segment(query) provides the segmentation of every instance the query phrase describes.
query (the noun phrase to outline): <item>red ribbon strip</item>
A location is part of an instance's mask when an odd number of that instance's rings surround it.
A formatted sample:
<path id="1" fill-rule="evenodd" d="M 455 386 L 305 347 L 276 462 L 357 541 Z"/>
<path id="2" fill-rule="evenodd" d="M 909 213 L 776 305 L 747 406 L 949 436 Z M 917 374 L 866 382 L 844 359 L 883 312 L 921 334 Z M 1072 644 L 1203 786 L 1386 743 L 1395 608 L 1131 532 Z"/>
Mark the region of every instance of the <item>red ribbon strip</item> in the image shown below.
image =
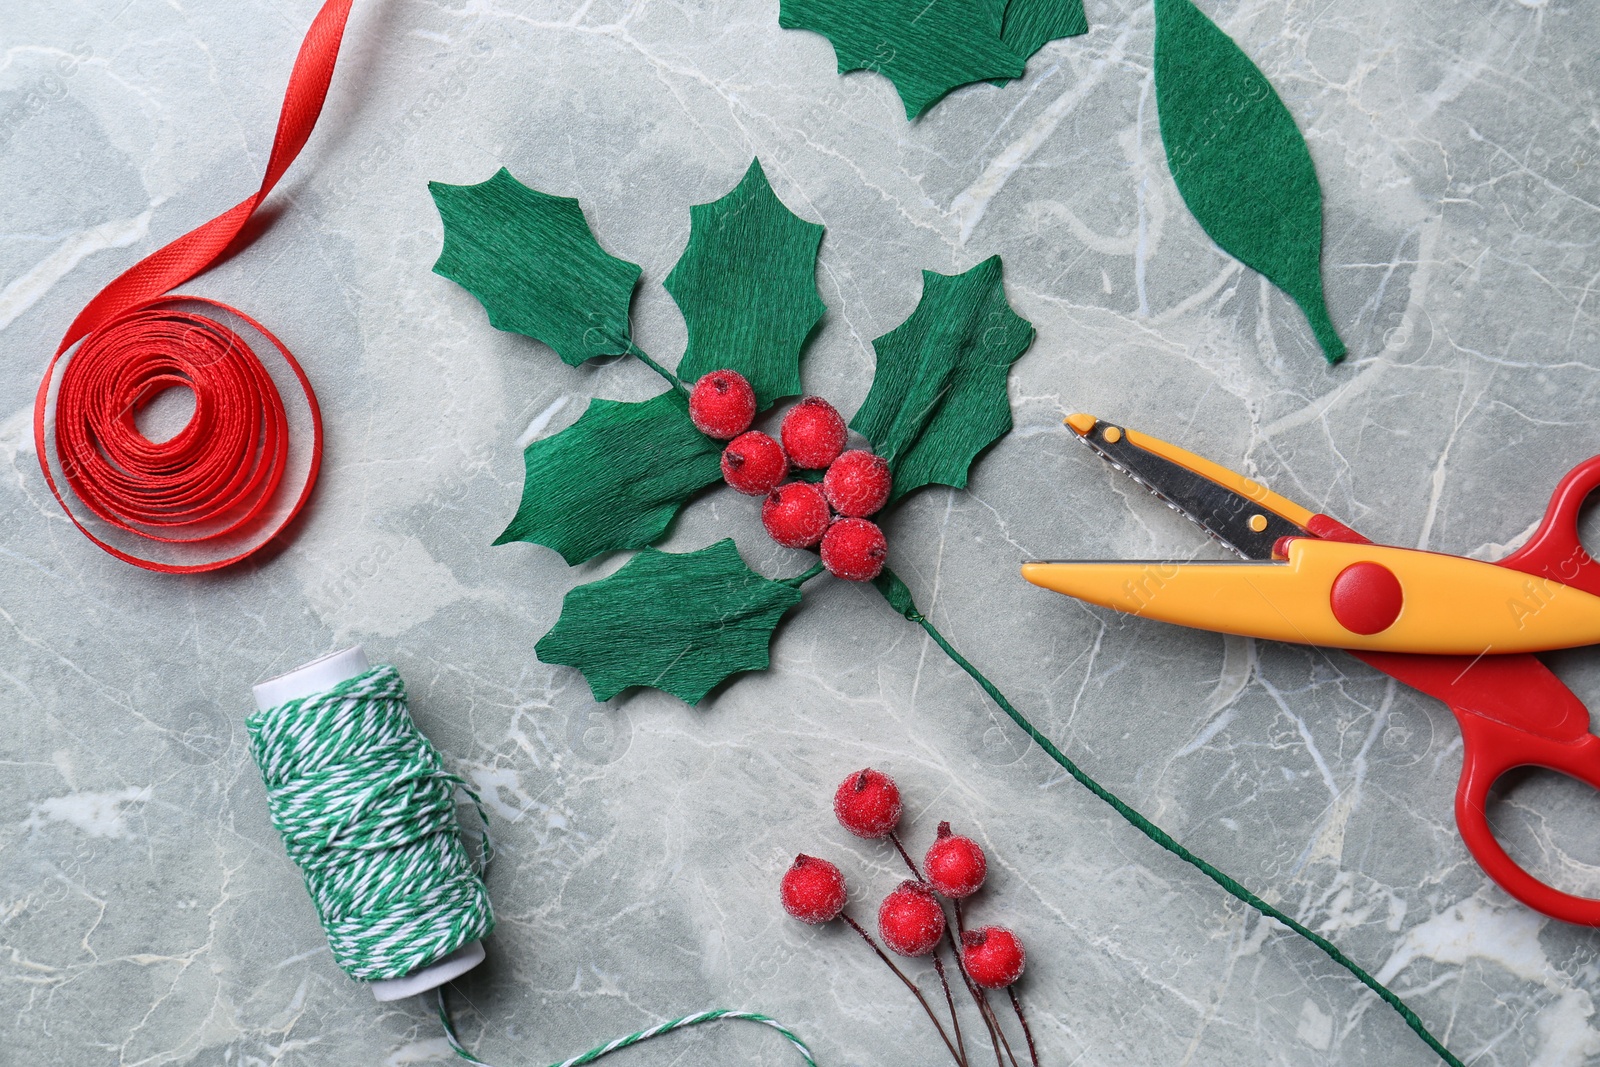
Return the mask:
<path id="1" fill-rule="evenodd" d="M 290 76 L 268 165 L 259 189 L 231 209 L 150 254 L 109 283 L 79 312 L 50 362 L 35 400 L 34 437 L 40 464 L 51 491 L 77 527 L 99 547 L 126 562 L 164 573 L 194 573 L 236 563 L 273 539 L 293 519 L 308 498 L 320 464 L 322 433 L 319 409 L 307 377 L 287 349 L 253 319 L 226 304 L 163 295 L 211 267 L 232 244 L 309 139 L 325 101 L 353 0 L 326 0 L 305 37 Z M 58 362 L 80 340 L 82 344 L 63 369 L 55 394 L 54 451 L 65 481 L 84 506 L 110 525 L 166 544 L 196 544 L 239 531 L 265 515 L 275 520 L 251 547 L 229 557 L 185 565 L 149 560 L 110 545 L 88 529 L 68 504 L 48 462 L 46 413 Z M 208 315 L 182 309 L 179 299 L 209 305 L 248 324 L 275 346 L 306 393 L 315 436 L 304 485 L 292 507 L 273 509 L 284 475 L 289 431 L 283 400 L 261 361 L 237 332 Z M 196 411 L 184 429 L 166 442 L 149 442 L 134 425 L 134 415 L 160 393 L 175 386 L 193 390 Z"/>

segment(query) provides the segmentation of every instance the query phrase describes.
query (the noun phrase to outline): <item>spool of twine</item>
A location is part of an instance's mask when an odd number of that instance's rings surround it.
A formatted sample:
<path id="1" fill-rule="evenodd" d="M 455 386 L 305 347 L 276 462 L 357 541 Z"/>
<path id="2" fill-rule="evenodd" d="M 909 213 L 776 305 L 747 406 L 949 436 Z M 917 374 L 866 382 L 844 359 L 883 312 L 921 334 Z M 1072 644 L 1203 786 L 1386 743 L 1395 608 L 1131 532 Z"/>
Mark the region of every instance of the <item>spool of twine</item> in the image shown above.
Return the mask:
<path id="1" fill-rule="evenodd" d="M 368 983 L 378 1000 L 388 1001 L 437 989 L 439 1018 L 451 1047 L 466 1061 L 484 1063 L 460 1043 L 446 1008 L 443 985 L 485 959 L 481 939 L 491 932 L 495 921 L 482 874 L 493 854 L 483 802 L 460 777 L 445 769 L 440 753 L 417 728 L 409 713 L 404 684 L 393 665 L 369 667 L 363 650 L 357 647 L 333 654 L 254 687 L 259 713 L 246 719 L 251 748 L 266 787 L 272 821 L 302 875 L 337 963 L 353 978 Z M 778 1031 L 811 1067 L 816 1063 L 806 1043 L 776 1020 L 756 1012 L 716 1009 L 671 1019 L 563 1061 L 555 1067 L 579 1067 L 621 1049 L 683 1029 L 721 1020 L 754 1022 Z M 469 797 L 486 829 L 478 861 L 469 856 L 455 812 L 457 790 Z"/>
<path id="2" fill-rule="evenodd" d="M 364 653 L 358 647 L 331 656 L 255 688 L 261 711 L 246 720 L 251 747 L 266 786 L 271 817 L 289 856 L 299 867 L 337 963 L 351 977 L 371 984 L 379 1000 L 390 1000 L 431 989 L 472 967 L 484 957 L 479 941 L 493 930 L 493 913 L 482 873 L 492 855 L 485 811 L 477 795 L 444 765 L 440 753 L 417 728 L 409 713 L 404 683 L 393 666 L 367 667 Z M 456 814 L 457 790 L 471 799 L 486 827 L 479 859 L 469 855 Z"/>

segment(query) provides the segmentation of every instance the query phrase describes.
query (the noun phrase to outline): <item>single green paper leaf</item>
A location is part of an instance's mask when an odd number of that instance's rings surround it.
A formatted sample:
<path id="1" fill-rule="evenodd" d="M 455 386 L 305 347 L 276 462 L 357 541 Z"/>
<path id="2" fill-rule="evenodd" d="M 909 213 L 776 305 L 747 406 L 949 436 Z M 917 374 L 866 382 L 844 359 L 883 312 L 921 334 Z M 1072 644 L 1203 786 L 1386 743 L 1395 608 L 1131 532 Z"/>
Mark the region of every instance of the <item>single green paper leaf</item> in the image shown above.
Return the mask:
<path id="1" fill-rule="evenodd" d="M 748 568 L 729 538 L 697 552 L 677 555 L 646 548 L 609 578 L 575 588 L 567 594 L 558 623 L 536 644 L 541 662 L 574 666 L 586 676 L 596 701 L 605 701 L 629 686 L 648 686 L 667 691 L 694 706 L 714 687 L 737 672 L 767 668 L 771 635 L 784 613 L 801 602 L 801 593 L 794 584 L 765 579 Z"/>
<path id="2" fill-rule="evenodd" d="M 1048 42 L 1058 39 L 1087 33 L 1088 25 L 1081 0 L 1009 0 L 1005 10 L 1002 37 L 1005 44 L 1024 57 L 1030 57 Z"/>
<path id="3" fill-rule="evenodd" d="M 1297 302 L 1307 317 L 1329 363 L 1336 362 L 1347 352 L 1327 312 L 1321 274 L 1323 227 L 1321 192 L 1308 148 L 1292 117 L 1264 75 L 1227 35 L 1188 0 L 1155 0 L 1156 28 L 1154 71 L 1161 135 L 1173 177 L 1190 211 L 1220 247 L 1269 279 Z"/>
<path id="4" fill-rule="evenodd" d="M 908 119 L 915 119 L 955 87 L 974 82 L 1021 77 L 1026 59 L 1000 39 L 1006 0 L 780 0 L 780 25 L 785 28 L 809 30 L 826 36 L 834 47 L 840 73 L 869 69 L 890 78 L 902 99 Z"/>
<path id="5" fill-rule="evenodd" d="M 689 418 L 687 403 L 680 391 L 673 390 L 638 404 L 594 399 L 576 423 L 556 435 L 534 442 L 525 449 L 525 484 L 519 510 L 495 545 L 524 540 L 554 548 L 572 565 L 604 552 L 643 547 L 662 535 L 678 511 L 696 491 L 721 479 L 719 443 L 698 432 Z"/>
<path id="6" fill-rule="evenodd" d="M 799 219 L 773 193 L 758 159 L 753 160 L 740 184 L 719 200 L 691 207 L 691 234 L 684 252 L 664 284 L 682 311 L 688 328 L 688 347 L 677 374 L 687 384 L 714 370 L 731 369 L 743 374 L 755 390 L 759 410 L 767 408 L 778 398 L 801 392 L 799 369 L 802 348 L 825 308 L 815 286 L 816 258 L 824 226 Z"/>
<path id="7" fill-rule="evenodd" d="M 457 186 L 432 181 L 428 184 L 444 225 L 444 243 L 433 271 L 462 285 L 483 303 L 493 327 L 533 337 L 554 349 L 563 361 L 575 367 L 590 358 L 627 353 L 632 345 L 628 310 L 641 267 L 605 253 L 592 234 L 577 200 L 549 195 L 522 185 L 504 167 L 488 180 L 477 185 Z"/>
<path id="8" fill-rule="evenodd" d="M 924 270 L 924 291 L 916 309 L 903 324 L 873 341 L 878 363 L 872 388 L 850 426 L 867 437 L 890 465 L 893 478 L 892 500 L 924 485 L 937 483 L 958 488 L 965 487 L 969 468 L 978 453 L 1013 427 L 1007 390 L 1008 368 L 1032 344 L 1034 327 L 1012 310 L 1004 294 L 1001 259 L 995 255 L 963 274 L 950 276 Z"/>

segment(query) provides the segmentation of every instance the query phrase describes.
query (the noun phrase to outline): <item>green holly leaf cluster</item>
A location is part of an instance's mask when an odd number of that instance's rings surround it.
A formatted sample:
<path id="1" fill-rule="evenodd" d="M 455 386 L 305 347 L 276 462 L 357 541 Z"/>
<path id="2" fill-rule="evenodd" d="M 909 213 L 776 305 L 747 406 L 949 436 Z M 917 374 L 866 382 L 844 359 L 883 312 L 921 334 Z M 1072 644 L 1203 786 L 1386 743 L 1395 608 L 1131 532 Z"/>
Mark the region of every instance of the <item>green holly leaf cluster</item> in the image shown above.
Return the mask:
<path id="1" fill-rule="evenodd" d="M 880 73 L 892 80 L 910 119 L 915 119 L 956 87 L 977 82 L 1010 80 L 1021 76 L 1027 59 L 1049 40 L 1088 32 L 1081 0 L 781 0 L 779 24 L 785 28 L 807 30 L 826 36 L 833 45 L 841 74 L 864 69 Z"/>
<path id="2" fill-rule="evenodd" d="M 736 369 L 752 383 L 761 409 L 801 391 L 799 369 L 806 343 L 825 310 L 814 281 L 823 227 L 796 217 L 775 195 L 758 161 L 753 161 L 740 183 L 723 198 L 692 208 L 689 244 L 664 283 L 685 317 L 689 345 L 674 375 L 633 344 L 627 311 L 640 268 L 604 251 L 575 201 L 531 190 L 503 171 L 478 186 L 431 185 L 446 233 L 435 271 L 461 284 L 483 303 L 492 324 L 542 340 L 573 366 L 601 355 L 632 354 L 660 371 L 670 390 L 638 404 L 594 399 L 573 426 L 526 446 L 523 499 L 496 544 L 525 541 L 548 546 L 573 565 L 613 551 L 645 549 L 614 574 L 569 592 L 557 625 L 535 646 L 542 661 L 576 666 L 602 701 L 631 686 L 657 687 L 693 704 L 730 675 L 767 667 L 771 636 L 783 614 L 801 602 L 800 584 L 821 568 L 787 581 L 769 581 L 748 568 L 730 540 L 684 555 L 651 550 L 689 499 L 721 479 L 719 443 L 701 434 L 689 419 L 685 384 L 714 369 Z M 1034 328 L 1009 308 L 998 256 L 954 277 L 925 271 L 921 302 L 905 323 L 874 341 L 879 371 L 854 425 L 890 463 L 896 499 L 926 484 L 962 486 L 977 455 L 1012 426 L 1006 384 L 1009 367 L 1032 342 Z"/>

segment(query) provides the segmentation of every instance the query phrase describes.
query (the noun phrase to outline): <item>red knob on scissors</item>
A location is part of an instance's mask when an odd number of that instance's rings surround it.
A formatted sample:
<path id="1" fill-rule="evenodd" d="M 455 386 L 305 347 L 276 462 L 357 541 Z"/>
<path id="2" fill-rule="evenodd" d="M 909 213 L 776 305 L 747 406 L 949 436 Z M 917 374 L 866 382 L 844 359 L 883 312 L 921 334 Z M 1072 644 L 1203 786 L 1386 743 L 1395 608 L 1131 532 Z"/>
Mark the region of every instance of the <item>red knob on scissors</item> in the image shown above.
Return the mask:
<path id="1" fill-rule="evenodd" d="M 1335 579 L 1330 590 L 1330 607 L 1337 621 L 1352 633 L 1363 635 L 1377 634 L 1388 628 L 1399 617 L 1404 601 L 1402 587 L 1397 577 L 1386 567 L 1374 561 L 1360 561 L 1345 568 Z"/>

